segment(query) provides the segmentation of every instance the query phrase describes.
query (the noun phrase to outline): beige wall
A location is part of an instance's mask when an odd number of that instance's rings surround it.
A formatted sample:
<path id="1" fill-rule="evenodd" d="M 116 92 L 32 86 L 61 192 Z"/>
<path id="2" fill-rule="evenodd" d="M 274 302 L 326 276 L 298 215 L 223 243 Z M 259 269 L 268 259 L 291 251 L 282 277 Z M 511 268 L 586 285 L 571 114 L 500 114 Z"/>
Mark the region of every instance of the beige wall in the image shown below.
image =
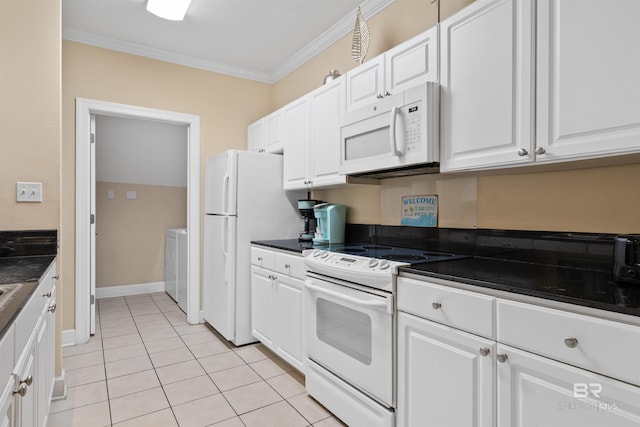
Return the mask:
<path id="1" fill-rule="evenodd" d="M 60 229 L 60 224 L 61 69 L 61 0 L 0 0 L 0 226 L 0 230 L 43 229 Z M 34 204 L 16 203 L 16 181 L 34 181 L 43 183 L 43 202 Z M 61 311 L 56 312 L 56 336 L 59 343 L 61 327 Z M 56 348 L 56 372 L 60 373 L 60 350 Z M 58 285 L 64 283 L 65 278 L 61 276 Z M 64 260 L 60 251 L 58 262 Z"/>
<path id="2" fill-rule="evenodd" d="M 99 233 L 96 238 L 96 287 L 102 287 L 160 282 L 164 281 L 165 230 L 169 227 L 185 227 L 187 222 L 187 189 L 182 187 L 174 187 L 102 182 L 96 182 L 96 228 Z M 127 191 L 136 191 L 136 200 L 130 200 L 126 198 Z M 114 199 L 107 199 L 107 190 L 114 190 Z"/>
<path id="3" fill-rule="evenodd" d="M 229 148 L 245 148 L 247 125 L 270 112 L 271 106 L 272 86 L 256 82 L 140 57 L 72 42 L 64 41 L 62 45 L 62 81 L 63 85 L 62 102 L 63 125 L 62 130 L 62 212 L 61 224 L 62 252 L 69 255 L 64 258 L 62 268 L 65 277 L 63 297 L 63 329 L 73 329 L 75 325 L 75 277 L 74 250 L 75 228 L 75 98 L 79 97 L 199 115 L 201 120 L 201 177 L 204 170 L 204 162 L 207 157 Z"/>
<path id="4" fill-rule="evenodd" d="M 432 4 L 431 0 L 397 0 L 381 12 L 366 21 L 370 31 L 370 46 L 364 62 L 436 25 L 438 17 L 437 1 Z M 352 59 L 351 54 L 352 32 L 341 39 L 275 84 L 274 89 L 274 110 L 279 108 L 322 85 L 323 77 L 332 69 L 337 69 L 343 74 L 359 64 Z"/>

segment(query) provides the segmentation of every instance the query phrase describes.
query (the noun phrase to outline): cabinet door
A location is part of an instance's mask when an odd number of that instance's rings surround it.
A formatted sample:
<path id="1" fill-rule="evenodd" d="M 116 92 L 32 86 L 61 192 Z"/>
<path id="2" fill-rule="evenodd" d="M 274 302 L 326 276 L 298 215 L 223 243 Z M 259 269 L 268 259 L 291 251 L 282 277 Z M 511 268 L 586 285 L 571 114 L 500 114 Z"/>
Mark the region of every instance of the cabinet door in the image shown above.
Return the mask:
<path id="1" fill-rule="evenodd" d="M 434 27 L 412 39 L 400 44 L 384 54 L 385 60 L 385 90 L 390 92 L 390 94 L 395 94 L 416 85 L 421 83 L 438 81 L 438 27 Z"/>
<path id="2" fill-rule="evenodd" d="M 493 426 L 495 422 L 495 342 L 442 325 L 400 312 L 398 316 L 398 387 L 397 426 L 472 426 L 485 427 Z"/>
<path id="3" fill-rule="evenodd" d="M 253 152 L 260 152 L 264 151 L 264 122 L 262 119 L 248 126 L 247 146 L 247 150 Z"/>
<path id="4" fill-rule="evenodd" d="M 284 107 L 283 112 L 284 152 L 283 165 L 284 189 L 301 189 L 308 187 L 308 166 L 310 134 L 309 117 L 309 98 L 305 96 Z"/>
<path id="5" fill-rule="evenodd" d="M 271 348 L 273 348 L 275 320 L 274 317 L 275 309 L 273 272 L 253 266 L 251 269 L 252 273 L 251 278 L 251 313 L 252 335 L 259 340 Z"/>
<path id="6" fill-rule="evenodd" d="M 9 377 L 7 378 L 3 378 L 4 383 L 0 383 L 0 406 L 0 427 L 14 427 L 14 408 L 13 404 L 14 400 L 13 393 L 15 383 L 13 377 Z"/>
<path id="7" fill-rule="evenodd" d="M 282 132 L 282 120 L 280 111 L 277 111 L 264 118 L 264 148 L 267 153 L 280 154 L 283 152 Z"/>
<path id="8" fill-rule="evenodd" d="M 534 141 L 532 120 L 533 112 L 533 27 L 534 17 L 532 0 L 478 0 L 441 23 L 440 43 L 441 115 L 441 171 L 486 168 L 534 161 L 533 153 Z"/>
<path id="9" fill-rule="evenodd" d="M 374 58 L 350 71 L 346 75 L 347 103 L 346 107 L 347 111 L 351 111 L 367 104 L 374 102 L 379 96 L 383 96 L 384 92 L 384 55 L 380 55 Z"/>
<path id="10" fill-rule="evenodd" d="M 537 41 L 538 52 L 537 65 L 537 146 L 546 152 L 538 156 L 538 161 L 551 161 L 559 159 L 591 157 L 640 151 L 640 25 L 640 3 L 636 0 L 561 0 L 538 0 Z"/>
<path id="11" fill-rule="evenodd" d="M 600 427 L 605 426 L 628 427 L 640 425 L 640 388 L 580 369 L 507 346 L 498 344 L 498 354 L 508 356 L 504 363 L 497 363 L 498 391 L 498 427 L 544 426 L 549 427 Z"/>
<path id="12" fill-rule="evenodd" d="M 24 358 L 22 360 L 16 374 L 17 380 L 16 389 L 26 386 L 26 392 L 23 397 L 19 394 L 15 394 L 14 401 L 17 426 L 36 426 L 36 406 L 37 400 L 34 385 L 38 383 L 35 378 L 36 348 L 35 338 L 30 340 L 30 344 L 23 354 Z"/>
<path id="13" fill-rule="evenodd" d="M 311 104 L 311 128 L 312 132 L 311 143 L 311 179 L 315 188 L 327 185 L 342 184 L 346 182 L 346 177 L 338 173 L 340 165 L 340 133 L 339 122 L 340 116 L 345 110 L 345 79 L 342 77 L 327 84 L 310 94 Z"/>
<path id="14" fill-rule="evenodd" d="M 277 282 L 277 308 L 276 312 L 278 328 L 276 350 L 280 356 L 301 372 L 303 368 L 302 319 L 302 304 L 303 282 L 300 280 L 279 275 Z"/>

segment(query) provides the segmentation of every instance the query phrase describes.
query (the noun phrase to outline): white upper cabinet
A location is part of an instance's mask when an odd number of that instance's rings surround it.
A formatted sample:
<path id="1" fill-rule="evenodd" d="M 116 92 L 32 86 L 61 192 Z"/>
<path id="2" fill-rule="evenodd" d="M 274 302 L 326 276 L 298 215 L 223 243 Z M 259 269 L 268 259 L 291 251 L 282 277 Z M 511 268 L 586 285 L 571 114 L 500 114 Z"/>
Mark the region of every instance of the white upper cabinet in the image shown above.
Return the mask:
<path id="1" fill-rule="evenodd" d="M 533 161 L 534 138 L 533 129 L 534 82 L 533 77 L 533 23 L 535 19 L 532 0 L 478 0 L 441 23 L 440 45 L 441 123 L 440 133 L 441 149 L 441 170 L 445 171 L 493 167 L 507 164 L 526 163 Z"/>
<path id="2" fill-rule="evenodd" d="M 640 2 L 633 0 L 537 0 L 478 0 L 441 23 L 441 171 L 486 169 L 524 164 L 574 160 L 640 152 L 640 54 L 637 43 L 640 39 Z"/>
<path id="3" fill-rule="evenodd" d="M 284 190 L 326 187 L 346 183 L 346 176 L 338 173 L 340 162 L 340 141 L 339 118 L 345 108 L 344 77 L 340 77 L 317 89 L 283 108 L 284 149 Z"/>
<path id="4" fill-rule="evenodd" d="M 264 118 L 264 150 L 268 153 L 280 154 L 283 153 L 282 130 L 282 123 L 281 112 L 278 110 Z"/>
<path id="5" fill-rule="evenodd" d="M 279 154 L 283 153 L 282 129 L 282 119 L 280 110 L 279 110 L 255 122 L 248 127 L 248 143 L 247 150 L 254 152 L 265 152 L 275 154 Z"/>
<path id="6" fill-rule="evenodd" d="M 347 92 L 346 109 L 350 111 L 371 103 L 377 100 L 425 82 L 438 80 L 438 27 L 436 26 L 353 69 L 346 74 L 347 78 L 346 88 Z"/>
<path id="7" fill-rule="evenodd" d="M 248 126 L 247 150 L 253 152 L 264 152 L 264 119 L 261 119 Z"/>
<path id="8" fill-rule="evenodd" d="M 536 131 L 537 147 L 546 151 L 537 157 L 537 161 L 552 161 L 558 159 L 572 159 L 638 152 L 640 145 L 640 3 L 636 0 L 538 0 L 537 35 L 537 120 Z"/>
<path id="9" fill-rule="evenodd" d="M 346 176 L 338 174 L 341 153 L 340 146 L 340 129 L 338 124 L 340 116 L 345 110 L 345 78 L 339 78 L 317 89 L 310 94 L 311 110 L 311 155 L 310 164 L 312 168 L 310 175 L 311 184 L 316 187 L 346 183 Z"/>
<path id="10" fill-rule="evenodd" d="M 309 122 L 310 107 L 309 96 L 304 96 L 282 108 L 284 137 L 283 181 L 283 186 L 284 190 L 305 188 L 308 186 L 309 154 L 310 129 Z"/>

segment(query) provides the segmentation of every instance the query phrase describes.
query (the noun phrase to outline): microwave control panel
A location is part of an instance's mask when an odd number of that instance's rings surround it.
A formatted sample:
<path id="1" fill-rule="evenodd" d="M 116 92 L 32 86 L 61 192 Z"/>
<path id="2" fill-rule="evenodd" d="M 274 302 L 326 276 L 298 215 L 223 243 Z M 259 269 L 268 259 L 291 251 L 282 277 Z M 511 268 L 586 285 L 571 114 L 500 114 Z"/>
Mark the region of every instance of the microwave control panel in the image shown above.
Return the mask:
<path id="1" fill-rule="evenodd" d="M 420 101 L 403 107 L 404 114 L 405 140 L 406 148 L 405 155 L 409 155 L 418 150 L 422 147 L 422 122 L 421 118 L 423 114 L 422 110 L 424 107 Z"/>

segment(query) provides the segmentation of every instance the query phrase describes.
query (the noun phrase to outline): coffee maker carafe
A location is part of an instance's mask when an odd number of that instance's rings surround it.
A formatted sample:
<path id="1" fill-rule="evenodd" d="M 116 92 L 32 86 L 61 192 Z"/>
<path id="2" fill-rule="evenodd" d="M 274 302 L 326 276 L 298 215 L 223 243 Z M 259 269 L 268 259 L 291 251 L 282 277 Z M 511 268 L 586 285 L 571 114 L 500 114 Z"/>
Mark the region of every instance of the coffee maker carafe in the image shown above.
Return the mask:
<path id="1" fill-rule="evenodd" d="M 324 202 L 318 200 L 304 199 L 302 200 L 298 200 L 298 209 L 304 221 L 304 229 L 298 236 L 298 241 L 312 241 L 316 227 L 316 219 L 314 213 L 314 206 L 315 206 Z"/>
<path id="2" fill-rule="evenodd" d="M 314 206 L 314 214 L 317 221 L 316 232 L 312 242 L 315 244 L 331 244 L 344 243 L 346 211 L 346 206 L 337 204 L 323 203 Z"/>

